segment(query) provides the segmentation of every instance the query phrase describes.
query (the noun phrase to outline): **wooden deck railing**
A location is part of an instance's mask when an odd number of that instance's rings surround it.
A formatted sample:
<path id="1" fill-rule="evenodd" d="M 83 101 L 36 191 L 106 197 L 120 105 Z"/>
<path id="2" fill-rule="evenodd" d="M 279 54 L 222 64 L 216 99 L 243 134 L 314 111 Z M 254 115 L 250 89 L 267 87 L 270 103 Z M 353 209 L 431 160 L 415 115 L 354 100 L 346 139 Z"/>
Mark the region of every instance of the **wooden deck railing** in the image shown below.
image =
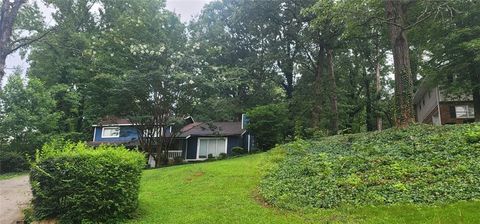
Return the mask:
<path id="1" fill-rule="evenodd" d="M 168 153 L 168 157 L 169 159 L 173 159 L 177 157 L 182 157 L 182 150 L 169 150 Z"/>

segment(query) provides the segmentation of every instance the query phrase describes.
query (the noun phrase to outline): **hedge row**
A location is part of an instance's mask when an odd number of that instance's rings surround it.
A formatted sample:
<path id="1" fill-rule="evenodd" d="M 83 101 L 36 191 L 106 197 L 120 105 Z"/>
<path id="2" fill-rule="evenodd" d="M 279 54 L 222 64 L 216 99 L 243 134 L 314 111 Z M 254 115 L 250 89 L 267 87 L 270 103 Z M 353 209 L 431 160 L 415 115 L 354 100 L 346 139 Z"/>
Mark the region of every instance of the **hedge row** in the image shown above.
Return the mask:
<path id="1" fill-rule="evenodd" d="M 115 222 L 126 218 L 137 208 L 139 185 L 142 169 L 145 163 L 145 156 L 141 153 L 128 150 L 122 147 L 102 146 L 94 149 L 82 143 L 75 144 L 69 143 L 62 145 L 53 143 L 45 146 L 37 156 L 30 173 L 33 195 L 33 207 L 35 219 L 58 218 L 63 223 L 83 223 L 87 222 L 98 223 Z"/>
<path id="2" fill-rule="evenodd" d="M 415 126 L 402 130 L 394 129 L 381 132 L 330 137 L 315 141 L 299 141 L 280 146 L 270 152 L 269 160 L 266 164 L 264 177 L 261 183 L 261 193 L 268 202 L 277 206 L 290 209 L 305 208 L 330 208 L 345 205 L 380 205 L 398 203 L 413 203 L 417 204 L 434 203 L 447 203 L 463 200 L 480 199 L 480 124 L 439 127 L 427 126 Z"/>
<path id="3" fill-rule="evenodd" d="M 17 172 L 24 171 L 28 170 L 29 165 L 26 159 L 26 155 L 22 155 L 22 154 L 18 152 L 6 151 L 0 151 L 0 174 L 12 172 Z"/>

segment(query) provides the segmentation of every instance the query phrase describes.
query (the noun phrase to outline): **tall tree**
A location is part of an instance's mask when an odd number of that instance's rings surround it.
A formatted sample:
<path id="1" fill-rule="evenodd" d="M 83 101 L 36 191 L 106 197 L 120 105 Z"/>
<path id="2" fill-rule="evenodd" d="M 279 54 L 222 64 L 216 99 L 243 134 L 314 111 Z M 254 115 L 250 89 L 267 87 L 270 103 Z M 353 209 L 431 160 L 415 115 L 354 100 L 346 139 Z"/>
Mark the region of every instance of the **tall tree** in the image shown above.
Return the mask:
<path id="1" fill-rule="evenodd" d="M 2 81 L 5 75 L 5 68 L 7 56 L 20 49 L 26 47 L 32 43 L 44 37 L 48 32 L 43 31 L 43 19 L 37 6 L 36 3 L 28 4 L 26 0 L 3 0 L 0 4 L 0 90 L 2 87 Z"/>
<path id="2" fill-rule="evenodd" d="M 319 117 L 322 113 L 321 105 L 322 103 L 322 95 L 327 95 L 330 99 L 330 107 L 331 121 L 330 130 L 333 134 L 337 134 L 339 127 L 338 102 L 336 80 L 334 70 L 334 51 L 339 45 L 338 41 L 344 30 L 343 14 L 343 2 L 338 2 L 330 0 L 323 0 L 318 2 L 306 11 L 313 18 L 310 23 L 313 30 L 313 40 L 317 40 L 318 50 L 316 73 L 316 77 L 314 97 L 318 99 L 318 100 L 313 111 L 314 115 L 313 125 L 318 127 L 318 121 Z M 321 89 L 325 83 L 327 92 L 322 92 Z M 324 68 L 329 75 L 324 77 Z"/>
<path id="3" fill-rule="evenodd" d="M 409 48 L 406 31 L 407 3 L 399 0 L 391 0 L 385 1 L 386 17 L 389 22 L 389 35 L 393 54 L 394 66 L 395 82 L 396 122 L 397 126 L 406 126 L 413 122 L 414 117 L 413 110 L 413 84 L 409 52 Z"/>
<path id="4" fill-rule="evenodd" d="M 37 78 L 43 81 L 46 86 L 56 91 L 54 94 L 57 105 L 57 110 L 62 112 L 62 116 L 60 126 L 65 133 L 71 133 L 71 138 L 75 140 L 83 139 L 87 136 L 86 131 L 91 129 L 86 123 L 88 119 L 87 106 L 88 97 L 87 92 L 88 83 L 92 82 L 95 74 L 93 63 L 93 57 L 87 52 L 89 45 L 95 41 L 91 39 L 93 35 L 98 32 L 97 28 L 90 10 L 93 6 L 95 1 L 85 0 L 80 1 L 66 0 L 51 0 L 49 5 L 57 9 L 53 15 L 56 25 L 50 29 L 57 30 L 46 37 L 32 45 L 32 49 L 29 56 L 30 68 L 27 74 L 31 77 Z"/>
<path id="5" fill-rule="evenodd" d="M 434 1 L 427 1 L 419 2 L 412 0 L 389 0 L 385 2 L 386 21 L 388 25 L 389 30 L 388 34 L 392 50 L 394 62 L 395 86 L 395 117 L 396 125 L 402 127 L 407 126 L 414 121 L 413 105 L 414 75 L 412 72 L 411 60 L 409 50 L 410 46 L 407 37 L 407 31 L 437 14 L 448 5 L 449 1 L 442 2 Z"/>
<path id="6" fill-rule="evenodd" d="M 252 107 L 259 105 L 271 103 L 278 100 L 282 94 L 281 85 L 283 78 L 273 69 L 274 65 L 269 53 L 272 48 L 267 46 L 267 39 L 262 32 L 264 25 L 255 25 L 250 17 L 260 15 L 247 9 L 259 10 L 259 7 L 255 7 L 251 1 L 225 1 L 223 2 L 213 2 L 205 6 L 200 16 L 189 25 L 190 35 L 189 45 L 193 50 L 189 54 L 193 55 L 195 81 L 201 90 L 197 93 L 201 100 L 194 107 L 193 115 L 205 120 L 227 120 L 238 119 L 240 114 Z M 256 0 L 254 4 L 262 5 L 266 3 Z M 216 111 L 211 110 L 216 107 Z"/>
<path id="7" fill-rule="evenodd" d="M 51 91 L 45 88 L 42 82 L 37 79 L 32 78 L 28 80 L 23 79 L 20 74 L 13 74 L 9 79 L 4 90 L 0 95 L 0 128 L 0 145 L 8 145 L 7 148 L 24 153 L 29 153 L 33 155 L 34 150 L 39 147 L 53 135 L 57 133 L 58 121 L 60 117 L 61 113 L 55 110 L 55 103 Z"/>

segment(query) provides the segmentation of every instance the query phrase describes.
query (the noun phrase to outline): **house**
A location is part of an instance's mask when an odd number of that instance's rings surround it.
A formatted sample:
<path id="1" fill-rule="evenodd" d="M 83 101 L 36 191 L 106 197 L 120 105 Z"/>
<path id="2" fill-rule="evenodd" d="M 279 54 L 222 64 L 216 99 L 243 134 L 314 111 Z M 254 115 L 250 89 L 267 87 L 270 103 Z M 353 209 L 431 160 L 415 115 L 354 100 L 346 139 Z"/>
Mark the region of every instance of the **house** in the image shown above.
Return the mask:
<path id="1" fill-rule="evenodd" d="M 433 124 L 438 125 L 467 123 L 474 122 L 475 112 L 474 113 L 473 99 L 472 95 L 467 94 L 459 96 L 450 95 L 442 90 L 441 86 L 429 86 L 427 82 L 424 80 L 415 94 L 413 100 L 416 116 L 416 121 L 420 123 Z"/>
<path id="2" fill-rule="evenodd" d="M 232 148 L 237 147 L 241 147 L 249 152 L 254 149 L 254 137 L 247 131 L 246 126 L 247 119 L 242 115 L 242 121 L 238 122 L 196 122 L 190 117 L 185 118 L 186 124 L 174 138 L 172 146 L 168 151 L 168 158 L 180 157 L 187 161 L 199 161 L 207 159 L 209 155 L 216 157 L 221 153 L 232 154 Z M 103 144 L 115 144 L 124 145 L 127 147 L 135 147 L 139 146 L 139 132 L 135 124 L 126 119 L 111 118 L 103 121 L 93 126 L 94 130 L 92 142 L 90 144 L 96 146 Z"/>

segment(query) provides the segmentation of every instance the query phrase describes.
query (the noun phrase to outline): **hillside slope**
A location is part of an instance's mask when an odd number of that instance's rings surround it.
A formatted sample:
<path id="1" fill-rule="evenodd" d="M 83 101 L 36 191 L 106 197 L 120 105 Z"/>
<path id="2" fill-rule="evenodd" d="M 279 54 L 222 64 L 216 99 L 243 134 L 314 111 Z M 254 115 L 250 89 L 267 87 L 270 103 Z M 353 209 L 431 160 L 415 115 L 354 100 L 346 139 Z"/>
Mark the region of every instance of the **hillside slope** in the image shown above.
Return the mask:
<path id="1" fill-rule="evenodd" d="M 265 164 L 266 160 L 270 161 L 275 160 L 280 161 L 285 159 L 286 151 L 277 149 L 274 153 L 262 153 L 238 158 L 212 162 L 193 164 L 144 171 L 141 183 L 138 214 L 129 223 L 247 223 L 286 223 L 290 224 L 299 223 L 429 223 L 441 224 L 460 223 L 477 223 L 480 218 L 480 201 L 473 201 L 444 204 L 440 206 L 420 205 L 360 206 L 348 206 L 331 209 L 303 209 L 294 211 L 276 208 L 266 204 L 257 193 L 263 172 L 261 167 L 272 163 Z M 332 141 L 343 141 L 363 138 L 362 135 L 329 138 Z M 388 134 L 388 130 L 386 134 L 393 138 L 403 138 L 407 133 Z M 290 185 L 283 185 L 278 188 L 291 189 Z M 272 184 L 285 184 L 280 181 Z M 288 144 L 291 146 L 302 142 Z M 374 133 L 366 135 L 378 135 Z"/>
<path id="2" fill-rule="evenodd" d="M 360 206 L 371 205 L 449 203 L 464 200 L 480 199 L 480 124 L 475 124 L 438 127 L 423 125 L 416 125 L 406 129 L 394 129 L 378 132 L 329 137 L 315 141 L 299 141 L 277 147 L 270 154 L 266 175 L 261 184 L 261 192 L 268 202 L 279 207 L 292 209 L 317 208 L 332 208 L 347 205 Z"/>

